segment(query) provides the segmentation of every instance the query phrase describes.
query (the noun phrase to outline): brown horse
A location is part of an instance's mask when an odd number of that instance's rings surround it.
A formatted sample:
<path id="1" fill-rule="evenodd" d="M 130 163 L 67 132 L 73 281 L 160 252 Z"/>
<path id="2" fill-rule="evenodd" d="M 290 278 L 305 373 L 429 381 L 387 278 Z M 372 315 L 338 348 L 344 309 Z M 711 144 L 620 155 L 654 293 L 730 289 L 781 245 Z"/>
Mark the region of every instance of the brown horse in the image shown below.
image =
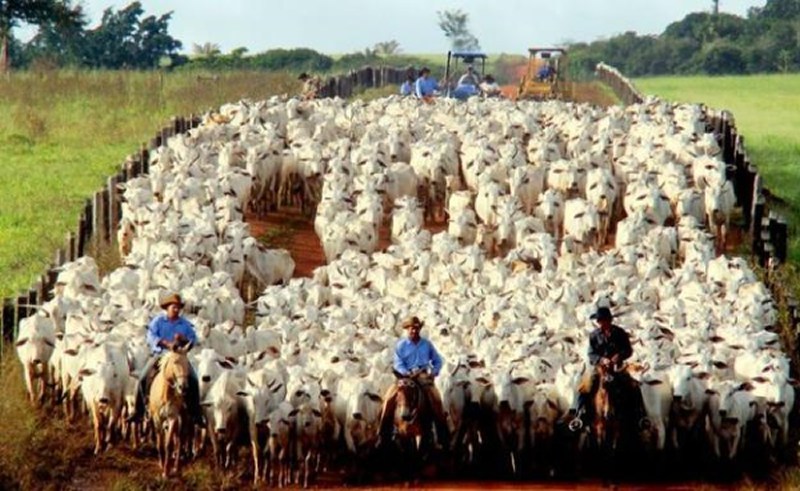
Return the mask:
<path id="1" fill-rule="evenodd" d="M 432 438 L 431 428 L 433 421 L 433 416 L 430 404 L 422 384 L 433 382 L 415 378 L 404 378 L 397 381 L 398 390 L 395 398 L 396 404 L 393 418 L 397 441 L 408 460 L 409 470 L 413 473 L 417 472 L 424 448 Z"/>
<path id="2" fill-rule="evenodd" d="M 189 415 L 187 400 L 187 393 L 189 385 L 190 367 L 186 353 L 189 348 L 188 344 L 185 348 L 178 348 L 162 356 L 159 362 L 159 372 L 155 377 L 150 388 L 148 408 L 153 422 L 162 473 L 163 477 L 168 477 L 170 473 L 170 458 L 172 457 L 174 470 L 178 472 L 180 455 L 184 442 L 184 429 L 192 424 Z"/>
<path id="3" fill-rule="evenodd" d="M 638 387 L 625 368 L 617 370 L 598 365 L 599 384 L 594 397 L 594 419 L 592 427 L 595 442 L 597 446 L 606 456 L 613 457 L 624 439 L 636 434 L 637 426 L 650 422 L 643 417 L 645 415 L 642 397 Z"/>

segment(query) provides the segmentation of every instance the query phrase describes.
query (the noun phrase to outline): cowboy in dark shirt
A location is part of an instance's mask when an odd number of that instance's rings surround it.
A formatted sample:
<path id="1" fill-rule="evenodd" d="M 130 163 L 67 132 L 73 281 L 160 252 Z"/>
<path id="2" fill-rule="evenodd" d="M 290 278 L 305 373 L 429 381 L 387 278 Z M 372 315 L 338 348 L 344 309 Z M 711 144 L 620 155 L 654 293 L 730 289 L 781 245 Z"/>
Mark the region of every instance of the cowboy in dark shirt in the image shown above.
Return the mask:
<path id="1" fill-rule="evenodd" d="M 619 369 L 623 361 L 629 358 L 633 352 L 628 333 L 612 323 L 613 315 L 607 307 L 601 307 L 589 317 L 597 321 L 599 327 L 590 334 L 588 354 L 589 362 L 594 368 L 580 385 L 576 417 L 570 424 L 570 428 L 574 430 L 581 429 L 586 423 L 586 410 L 589 402 L 598 388 L 599 380 L 598 366 L 615 371 Z M 624 372 L 619 374 L 625 376 Z"/>

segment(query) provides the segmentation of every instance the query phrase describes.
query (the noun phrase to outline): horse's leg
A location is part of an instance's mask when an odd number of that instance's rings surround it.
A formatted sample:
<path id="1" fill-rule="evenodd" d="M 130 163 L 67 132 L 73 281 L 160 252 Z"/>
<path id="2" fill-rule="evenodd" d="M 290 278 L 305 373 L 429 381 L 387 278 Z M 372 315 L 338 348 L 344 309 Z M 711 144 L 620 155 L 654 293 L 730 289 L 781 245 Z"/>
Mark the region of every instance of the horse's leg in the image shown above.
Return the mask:
<path id="1" fill-rule="evenodd" d="M 260 473 L 261 469 L 260 464 L 260 451 L 259 446 L 258 437 L 256 432 L 251 432 L 251 449 L 253 458 L 254 466 L 254 482 L 253 480 L 254 486 L 258 485 L 260 478 Z"/>
<path id="2" fill-rule="evenodd" d="M 156 443 L 159 459 L 159 464 L 161 468 L 163 477 L 167 478 L 166 469 L 166 462 L 165 435 L 163 431 L 155 431 Z"/>
<path id="3" fill-rule="evenodd" d="M 95 403 L 93 403 L 91 409 L 92 418 L 94 435 L 94 441 L 95 443 L 94 454 L 97 455 L 101 452 L 102 430 L 102 424 L 99 409 Z"/>
<path id="4" fill-rule="evenodd" d="M 172 440 L 173 424 L 171 421 L 167 423 L 167 427 L 164 433 L 164 478 L 169 477 L 170 473 L 170 462 L 173 449 Z"/>

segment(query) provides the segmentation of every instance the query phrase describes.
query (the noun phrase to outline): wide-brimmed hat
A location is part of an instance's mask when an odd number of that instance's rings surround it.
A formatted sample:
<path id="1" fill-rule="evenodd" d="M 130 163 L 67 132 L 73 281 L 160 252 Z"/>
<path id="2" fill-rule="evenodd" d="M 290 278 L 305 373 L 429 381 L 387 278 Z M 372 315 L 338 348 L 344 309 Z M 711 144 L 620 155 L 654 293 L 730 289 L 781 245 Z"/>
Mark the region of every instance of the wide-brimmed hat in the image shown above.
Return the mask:
<path id="1" fill-rule="evenodd" d="M 417 316 L 413 316 L 403 322 L 402 326 L 404 330 L 405 329 L 415 326 L 419 327 L 420 329 L 424 326 L 424 322 L 422 322 Z"/>
<path id="2" fill-rule="evenodd" d="M 595 313 L 590 316 L 590 319 L 601 320 L 609 320 L 613 319 L 613 315 L 608 307 L 599 307 Z"/>
<path id="3" fill-rule="evenodd" d="M 171 294 L 166 296 L 161 299 L 160 303 L 160 307 L 166 310 L 168 306 L 172 304 L 176 304 L 183 309 L 184 304 L 180 295 L 176 293 Z"/>

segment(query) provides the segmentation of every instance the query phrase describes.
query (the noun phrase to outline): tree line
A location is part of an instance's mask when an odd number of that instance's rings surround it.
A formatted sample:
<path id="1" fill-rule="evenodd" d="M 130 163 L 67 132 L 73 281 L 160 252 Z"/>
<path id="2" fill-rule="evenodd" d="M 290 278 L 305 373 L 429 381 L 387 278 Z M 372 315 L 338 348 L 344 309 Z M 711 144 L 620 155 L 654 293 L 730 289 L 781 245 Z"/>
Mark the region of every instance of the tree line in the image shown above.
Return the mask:
<path id="1" fill-rule="evenodd" d="M 368 65 L 421 66 L 432 62 L 399 53 L 399 43 L 393 40 L 335 58 L 307 48 L 274 49 L 250 55 L 243 46 L 223 55 L 212 43 L 195 46 L 195 56 L 190 57 L 180 53 L 183 44 L 168 33 L 172 12 L 158 16 L 145 14 L 141 2 L 135 1 L 120 10 L 106 9 L 98 26 L 90 28 L 81 5 L 70 0 L 0 0 L 0 71 L 10 68 L 65 67 L 96 69 L 148 69 L 163 68 L 225 70 L 234 69 L 342 72 Z M 629 76 L 680 74 L 735 74 L 797 71 L 800 66 L 800 0 L 767 0 L 766 5 L 749 9 L 745 17 L 719 12 L 717 0 L 710 12 L 695 12 L 669 25 L 660 35 L 640 35 L 632 31 L 590 43 L 578 42 L 569 44 L 572 70 L 575 77 L 589 76 L 598 62 L 603 61 L 616 67 Z M 479 49 L 479 42 L 467 27 L 468 15 L 459 10 L 438 12 L 438 24 L 455 49 Z M 14 38 L 12 30 L 21 23 L 37 24 L 37 34 L 26 43 Z"/>
<path id="2" fill-rule="evenodd" d="M 715 1 L 712 11 L 690 13 L 681 20 L 671 24 L 659 35 L 640 35 L 631 31 L 603 40 L 587 43 L 571 43 L 570 48 L 571 66 L 578 75 L 591 73 L 598 62 L 603 61 L 617 68 L 628 76 L 683 74 L 708 74 L 713 75 L 788 72 L 800 69 L 800 0 L 768 0 L 764 6 L 750 8 L 745 17 L 719 12 Z"/>

